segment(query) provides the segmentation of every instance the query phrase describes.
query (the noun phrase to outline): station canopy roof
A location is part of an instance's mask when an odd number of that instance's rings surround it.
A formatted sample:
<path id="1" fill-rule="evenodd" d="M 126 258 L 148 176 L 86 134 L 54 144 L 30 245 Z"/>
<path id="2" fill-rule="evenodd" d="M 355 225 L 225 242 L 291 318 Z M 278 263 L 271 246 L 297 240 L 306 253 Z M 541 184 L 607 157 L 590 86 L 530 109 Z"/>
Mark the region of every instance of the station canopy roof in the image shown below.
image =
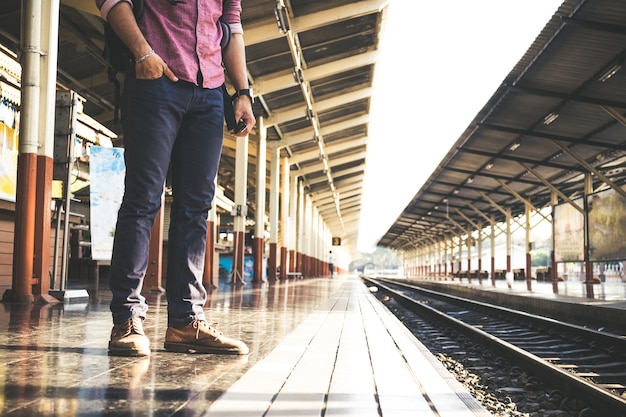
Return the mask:
<path id="1" fill-rule="evenodd" d="M 269 148 L 280 148 L 281 156 L 289 156 L 290 170 L 302 178 L 305 191 L 334 236 L 342 238 L 343 244 L 356 246 L 361 208 L 361 200 L 367 148 L 369 115 L 374 73 L 381 33 L 383 29 L 388 0 L 328 0 L 320 1 L 298 0 L 245 0 L 242 18 L 245 34 L 249 79 L 257 97 L 255 113 L 264 118 Z M 114 123 L 115 90 L 107 75 L 107 62 L 102 58 L 103 42 L 103 26 L 93 0 L 61 0 L 59 39 L 58 83 L 77 92 L 86 99 L 83 111 L 121 137 L 115 146 L 123 146 L 120 125 Z M 1 0 L 0 5 L 0 43 L 17 54 L 20 44 L 21 0 Z M 227 197 L 234 199 L 235 169 L 235 139 L 226 137 L 217 183 L 224 189 Z M 254 216 L 256 192 L 267 192 L 268 187 L 257 187 L 254 180 L 256 167 L 256 145 L 251 135 L 248 174 L 248 216 Z"/>
<path id="2" fill-rule="evenodd" d="M 493 220 L 504 221 L 506 209 L 514 216 L 524 213 L 527 204 L 535 210 L 549 206 L 556 195 L 557 202 L 570 202 L 584 194 L 586 172 L 590 190 L 613 187 L 621 191 L 626 177 L 626 70 L 622 68 L 626 54 L 626 3 L 612 0 L 565 0 L 529 49 L 477 115 L 425 183 L 414 185 L 419 191 L 378 243 L 382 246 L 405 251 L 472 230 Z M 305 190 L 334 236 L 343 238 L 343 244 L 356 247 L 367 151 L 369 115 L 375 68 L 388 0 L 288 0 L 245 0 L 243 17 L 249 78 L 257 96 L 256 115 L 264 117 L 269 147 L 281 148 L 281 156 L 289 156 L 291 171 L 302 178 Z M 123 146 L 120 125 L 113 123 L 115 86 L 108 79 L 106 62 L 102 57 L 103 27 L 92 0 L 61 0 L 59 39 L 58 82 L 86 98 L 84 112 L 120 136 L 117 146 Z M 0 43 L 17 54 L 20 42 L 21 0 L 0 1 Z M 234 199 L 235 139 L 227 136 L 217 181 L 227 197 Z M 248 192 L 249 216 L 254 216 L 256 193 L 268 188 L 255 185 L 256 151 L 253 139 L 250 145 Z"/>
<path id="3" fill-rule="evenodd" d="M 623 187 L 626 177 L 626 71 L 626 2 L 607 0 L 566 0 L 551 19 L 525 54 L 504 80 L 397 219 L 379 241 L 379 245 L 403 251 L 425 246 L 487 226 L 492 222 L 505 222 L 508 209 L 513 217 L 524 214 L 527 206 L 534 210 L 550 207 L 553 202 L 575 204 L 574 200 L 588 193 L 610 187 L 626 197 Z M 451 108 L 449 117 L 455 117 Z"/>

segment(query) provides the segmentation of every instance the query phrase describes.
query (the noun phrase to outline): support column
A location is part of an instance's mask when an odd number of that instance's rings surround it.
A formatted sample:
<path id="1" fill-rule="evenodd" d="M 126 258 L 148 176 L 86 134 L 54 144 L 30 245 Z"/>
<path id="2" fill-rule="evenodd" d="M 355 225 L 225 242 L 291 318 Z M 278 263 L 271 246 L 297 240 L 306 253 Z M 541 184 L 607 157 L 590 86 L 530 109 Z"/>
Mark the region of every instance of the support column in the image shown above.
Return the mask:
<path id="1" fill-rule="evenodd" d="M 551 219 L 552 217 L 551 228 L 552 234 L 550 256 L 550 264 L 551 268 L 550 272 L 550 276 L 552 284 L 553 293 L 558 294 L 558 280 L 557 265 L 555 255 L 555 224 L 554 220 L 555 214 L 555 207 L 558 203 L 558 197 L 556 193 L 552 191 L 551 196 Z"/>
<path id="2" fill-rule="evenodd" d="M 468 283 L 471 283 L 471 253 L 473 236 L 469 232 L 467 235 L 466 245 L 467 253 L 467 275 Z"/>
<path id="3" fill-rule="evenodd" d="M 526 231 L 525 237 L 526 247 L 526 266 L 525 277 L 528 291 L 532 291 L 532 282 L 531 269 L 532 265 L 531 252 L 531 209 L 529 204 L 525 204 Z"/>
<path id="4" fill-rule="evenodd" d="M 482 224 L 479 224 L 478 231 L 477 252 L 478 258 L 477 262 L 478 278 L 479 284 L 482 285 L 482 249 L 483 233 L 483 229 Z"/>
<path id="5" fill-rule="evenodd" d="M 234 221 L 233 236 L 234 234 L 233 253 L 232 278 L 232 283 L 238 285 L 245 284 L 244 279 L 244 264 L 245 242 L 245 223 L 247 212 L 247 177 L 248 155 L 248 136 L 236 137 L 235 197 L 235 206 L 233 211 Z"/>
<path id="6" fill-rule="evenodd" d="M 300 197 L 298 194 L 298 177 L 294 176 L 291 176 L 289 186 L 290 201 L 289 212 L 290 225 L 289 228 L 289 243 L 288 247 L 289 251 L 289 271 L 302 272 L 297 269 L 297 263 L 296 252 L 298 245 L 298 205 Z"/>
<path id="7" fill-rule="evenodd" d="M 219 277 L 218 268 L 219 260 L 215 250 L 217 235 L 217 228 L 219 224 L 216 203 L 215 205 L 215 199 L 208 214 L 207 221 L 206 249 L 205 256 L 205 262 L 202 282 L 206 289 L 210 289 L 217 288 L 219 284 Z"/>
<path id="8" fill-rule="evenodd" d="M 589 254 L 589 227 L 585 225 L 583 258 L 585 273 L 586 297 L 592 299 L 595 297 L 594 292 L 593 267 L 593 262 L 590 261 Z M 587 172 L 585 175 L 584 202 L 585 212 L 589 213 L 589 207 L 587 207 L 587 196 L 593 192 L 593 181 L 591 173 Z"/>
<path id="9" fill-rule="evenodd" d="M 445 239 L 443 242 L 443 261 L 442 259 L 443 265 L 443 279 L 447 281 L 448 268 L 448 264 L 447 243 Z"/>
<path id="10" fill-rule="evenodd" d="M 38 302 L 58 302 L 58 300 L 48 294 L 50 287 L 50 240 L 53 167 L 54 141 L 54 125 L 55 115 L 54 110 L 56 95 L 56 82 L 58 46 L 59 0 L 42 2 L 42 38 L 41 47 L 46 52 L 41 55 L 40 78 L 41 84 L 39 106 L 39 145 L 37 163 L 37 194 L 36 203 L 33 276 L 39 283 L 33 288 Z"/>
<path id="11" fill-rule="evenodd" d="M 14 236 L 12 289 L 8 298 L 15 302 L 33 302 L 33 274 L 34 268 L 33 261 L 35 245 L 35 226 L 37 191 L 37 166 L 40 100 L 41 94 L 41 56 L 42 2 L 35 0 L 23 0 L 21 14 L 23 23 L 21 46 L 22 51 L 21 58 L 22 69 L 20 131 Z"/>
<path id="12" fill-rule="evenodd" d="M 309 198 L 305 195 L 303 182 L 298 180 L 296 184 L 297 191 L 296 224 L 297 233 L 295 242 L 296 258 L 296 265 L 295 270 L 303 274 L 303 277 L 308 277 L 309 275 L 307 258 L 308 260 L 308 252 L 311 235 L 311 225 L 310 221 L 311 217 L 310 202 Z"/>
<path id="13" fill-rule="evenodd" d="M 280 189 L 280 148 L 270 148 L 270 154 L 271 158 L 270 163 L 270 198 L 269 202 L 270 230 L 268 267 L 268 280 L 271 282 L 276 280 L 277 276 L 278 255 L 277 251 L 278 247 L 279 213 Z"/>
<path id="14" fill-rule="evenodd" d="M 458 235 L 458 271 L 459 279 L 462 283 L 462 273 L 461 275 L 462 269 L 462 258 L 463 244 L 462 235 Z"/>
<path id="15" fill-rule="evenodd" d="M 507 210 L 506 219 L 506 270 L 505 279 L 509 288 L 513 287 L 512 286 L 512 282 L 514 278 L 509 279 L 509 275 L 512 275 L 511 260 L 511 214 L 510 210 Z"/>
<path id="16" fill-rule="evenodd" d="M 290 200 L 295 197 L 290 196 L 290 170 L 288 158 L 282 158 L 282 165 L 281 188 L 281 229 L 280 227 L 282 237 L 280 272 L 280 279 L 286 279 L 289 271 L 289 248 L 291 235 L 290 231 L 291 227 L 291 222 L 289 216 Z"/>
<path id="17" fill-rule="evenodd" d="M 490 270 L 491 280 L 492 286 L 496 287 L 495 266 L 495 220 L 492 215 L 490 222 L 491 233 L 490 234 L 490 247 L 491 261 Z"/>
<path id="18" fill-rule="evenodd" d="M 266 169 L 267 152 L 266 145 L 267 132 L 264 123 L 263 117 L 257 118 L 257 124 L 256 128 L 258 133 L 257 142 L 257 153 L 256 157 L 257 161 L 256 170 L 256 197 L 255 226 L 253 256 L 254 256 L 254 271 L 253 282 L 258 285 L 264 281 L 264 275 L 263 266 L 265 241 L 264 237 L 265 231 L 265 221 Z"/>
<path id="19" fill-rule="evenodd" d="M 450 272 L 451 280 L 454 281 L 455 269 L 455 262 L 454 241 L 454 237 L 450 237 Z"/>

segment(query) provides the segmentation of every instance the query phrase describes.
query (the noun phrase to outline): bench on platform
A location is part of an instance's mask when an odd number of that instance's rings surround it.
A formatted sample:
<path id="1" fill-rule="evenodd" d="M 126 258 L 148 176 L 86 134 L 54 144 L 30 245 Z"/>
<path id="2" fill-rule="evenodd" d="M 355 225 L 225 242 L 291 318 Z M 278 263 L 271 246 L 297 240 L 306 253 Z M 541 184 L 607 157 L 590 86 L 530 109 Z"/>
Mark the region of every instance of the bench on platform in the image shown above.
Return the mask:
<path id="1" fill-rule="evenodd" d="M 301 272 L 287 272 L 286 275 L 287 279 L 303 279 L 303 276 Z"/>

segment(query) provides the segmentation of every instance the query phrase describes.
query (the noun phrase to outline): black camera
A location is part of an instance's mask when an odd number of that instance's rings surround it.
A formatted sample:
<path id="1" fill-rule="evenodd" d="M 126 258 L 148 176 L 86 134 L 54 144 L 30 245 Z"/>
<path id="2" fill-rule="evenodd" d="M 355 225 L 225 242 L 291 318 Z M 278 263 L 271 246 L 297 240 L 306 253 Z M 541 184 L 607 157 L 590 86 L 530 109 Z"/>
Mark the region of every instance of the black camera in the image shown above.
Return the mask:
<path id="1" fill-rule="evenodd" d="M 234 130 L 234 133 L 240 133 L 246 129 L 247 127 L 245 120 L 241 119 L 240 119 L 236 126 Z"/>

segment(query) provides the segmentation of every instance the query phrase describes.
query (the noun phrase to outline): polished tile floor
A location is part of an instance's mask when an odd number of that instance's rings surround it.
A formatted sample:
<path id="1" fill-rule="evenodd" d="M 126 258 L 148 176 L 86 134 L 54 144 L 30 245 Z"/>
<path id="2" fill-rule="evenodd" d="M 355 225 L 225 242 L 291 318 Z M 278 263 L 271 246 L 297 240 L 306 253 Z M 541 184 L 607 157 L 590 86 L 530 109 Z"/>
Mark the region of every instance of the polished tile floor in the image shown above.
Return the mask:
<path id="1" fill-rule="evenodd" d="M 210 404 L 285 337 L 340 286 L 342 279 L 307 279 L 254 287 L 250 284 L 240 287 L 222 283 L 218 289 L 212 291 L 206 308 L 207 319 L 227 335 L 244 340 L 252 348 L 248 356 L 208 355 L 194 355 L 166 352 L 163 347 L 167 319 L 165 296 L 158 294 L 146 294 L 151 308 L 143 327 L 151 340 L 152 355 L 148 358 L 130 358 L 107 356 L 107 346 L 111 328 L 108 290 L 102 286 L 98 289 L 89 289 L 90 301 L 53 304 L 0 304 L 0 416 L 42 416 L 201 416 Z"/>

